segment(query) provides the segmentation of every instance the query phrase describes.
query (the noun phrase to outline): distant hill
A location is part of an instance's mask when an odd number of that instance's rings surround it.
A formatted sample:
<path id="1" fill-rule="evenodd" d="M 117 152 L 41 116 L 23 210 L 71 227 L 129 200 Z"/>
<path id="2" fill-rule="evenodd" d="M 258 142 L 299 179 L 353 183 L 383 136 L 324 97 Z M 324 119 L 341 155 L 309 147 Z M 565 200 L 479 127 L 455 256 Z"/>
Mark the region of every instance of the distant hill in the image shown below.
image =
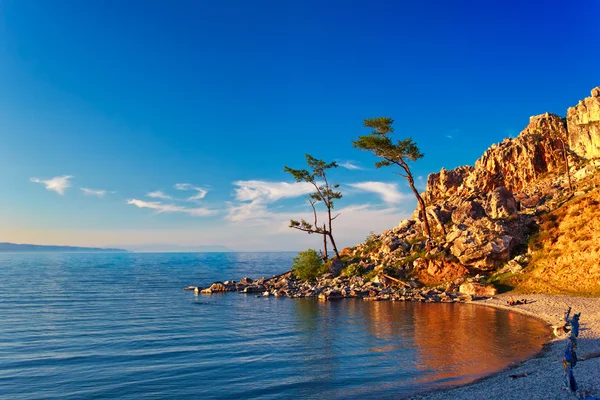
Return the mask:
<path id="1" fill-rule="evenodd" d="M 0 245 L 0 252 L 126 252 L 127 250 L 115 248 L 99 248 L 87 247 L 65 246 L 38 245 L 28 244 L 19 244 L 3 242 Z"/>

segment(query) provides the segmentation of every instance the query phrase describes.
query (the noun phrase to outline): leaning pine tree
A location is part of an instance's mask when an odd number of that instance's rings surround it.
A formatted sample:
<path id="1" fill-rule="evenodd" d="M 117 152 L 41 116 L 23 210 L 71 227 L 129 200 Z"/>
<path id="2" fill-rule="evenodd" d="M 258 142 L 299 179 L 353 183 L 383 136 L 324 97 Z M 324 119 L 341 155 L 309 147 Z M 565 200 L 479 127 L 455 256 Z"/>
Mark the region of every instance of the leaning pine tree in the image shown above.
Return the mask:
<path id="1" fill-rule="evenodd" d="M 334 239 L 332 231 L 332 222 L 339 214 L 333 216 L 332 211 L 334 208 L 334 200 L 342 198 L 342 193 L 336 190 L 340 185 L 329 183 L 327 176 L 327 170 L 338 166 L 336 162 L 327 163 L 322 160 L 317 159 L 306 153 L 306 160 L 311 171 L 304 169 L 295 169 L 285 166 L 284 171 L 289 172 L 297 182 L 306 182 L 312 184 L 315 188 L 315 192 L 307 196 L 313 211 L 314 222 L 311 223 L 303 219 L 299 221 L 295 220 L 290 220 L 290 227 L 299 230 L 312 234 L 314 233 L 323 235 L 323 243 L 324 249 L 323 258 L 327 260 L 327 238 L 330 241 L 336 256 L 340 258 Z M 315 205 L 321 202 L 323 203 L 327 211 L 327 222 L 321 226 L 318 221 L 317 211 Z"/>
<path id="2" fill-rule="evenodd" d="M 427 239 L 427 251 L 431 251 L 432 237 L 427 215 L 425 203 L 415 186 L 414 178 L 407 161 L 415 161 L 425 156 L 420 151 L 414 141 L 410 138 L 399 140 L 395 143 L 391 139 L 390 134 L 394 132 L 392 125 L 394 120 L 388 117 L 378 117 L 364 120 L 364 126 L 373 129 L 369 135 L 359 136 L 358 140 L 352 141 L 353 147 L 363 150 L 369 151 L 381 159 L 375 163 L 376 168 L 386 167 L 393 165 L 400 167 L 402 171 L 397 173 L 406 179 L 418 202 L 419 213 L 423 222 L 423 228 Z"/>

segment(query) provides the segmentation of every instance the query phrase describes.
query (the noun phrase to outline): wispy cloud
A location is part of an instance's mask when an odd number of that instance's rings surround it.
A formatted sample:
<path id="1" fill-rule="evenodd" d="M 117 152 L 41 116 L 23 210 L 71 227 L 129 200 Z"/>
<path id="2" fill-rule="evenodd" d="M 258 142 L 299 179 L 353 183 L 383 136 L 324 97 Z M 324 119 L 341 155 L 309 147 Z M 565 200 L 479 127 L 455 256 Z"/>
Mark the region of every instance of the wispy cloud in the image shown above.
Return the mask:
<path id="1" fill-rule="evenodd" d="M 449 139 L 453 139 L 453 136 L 451 135 L 447 135 L 445 136 Z"/>
<path id="2" fill-rule="evenodd" d="M 265 204 L 257 201 L 251 201 L 253 202 L 237 203 L 227 202 L 227 212 L 226 219 L 232 222 L 249 221 L 266 221 L 272 217 L 272 213 L 269 212 Z"/>
<path id="3" fill-rule="evenodd" d="M 355 163 L 348 161 L 344 162 L 342 162 L 338 163 L 338 165 L 349 170 L 364 170 L 364 168 L 360 166 Z"/>
<path id="4" fill-rule="evenodd" d="M 302 182 L 298 183 L 276 182 L 272 182 L 252 180 L 246 181 L 237 181 L 232 184 L 239 187 L 234 189 L 236 201 L 252 201 L 259 200 L 263 202 L 273 202 L 281 199 L 298 197 L 312 192 L 314 188 L 310 183 Z"/>
<path id="5" fill-rule="evenodd" d="M 314 191 L 314 187 L 309 183 L 303 182 L 299 183 L 273 182 L 254 180 L 247 181 L 237 181 L 232 184 L 238 187 L 234 189 L 236 203 L 232 202 L 228 203 L 227 215 L 227 219 L 234 222 L 253 220 L 254 221 L 260 221 L 270 219 L 272 214 L 268 209 L 266 205 L 282 199 L 301 197 Z"/>
<path id="6" fill-rule="evenodd" d="M 374 193 L 380 196 L 384 202 L 391 204 L 397 203 L 407 197 L 398 190 L 398 185 L 394 183 L 388 183 L 372 181 L 368 182 L 362 182 L 351 184 L 349 186 L 365 191 Z"/>
<path id="7" fill-rule="evenodd" d="M 43 180 L 38 178 L 31 178 L 30 180 L 31 182 L 43 184 L 46 188 L 48 190 L 54 191 L 60 195 L 63 195 L 67 188 L 71 187 L 71 183 L 69 180 L 74 177 L 69 175 L 62 176 L 58 176 L 47 180 Z"/>
<path id="8" fill-rule="evenodd" d="M 108 193 L 114 193 L 116 192 L 111 192 L 104 190 L 98 190 L 86 188 L 80 188 L 84 193 L 85 196 L 93 196 L 102 197 Z"/>
<path id="9" fill-rule="evenodd" d="M 139 208 L 147 208 L 151 209 L 156 210 L 157 213 L 185 213 L 192 216 L 208 216 L 215 215 L 219 211 L 211 209 L 198 207 L 199 208 L 190 208 L 177 205 L 173 204 L 167 204 L 160 202 L 148 202 L 143 200 L 133 199 L 127 200 L 127 204 L 134 205 Z"/>
<path id="10" fill-rule="evenodd" d="M 161 199 L 166 200 L 170 200 L 173 198 L 159 190 L 156 191 L 150 192 L 146 194 L 147 197 Z"/>
<path id="11" fill-rule="evenodd" d="M 204 198 L 208 192 L 206 189 L 194 186 L 188 183 L 178 183 L 174 185 L 174 188 L 178 190 L 187 191 L 193 190 L 197 192 L 196 194 L 186 199 L 189 201 L 193 201 L 200 200 Z"/>
<path id="12" fill-rule="evenodd" d="M 188 183 L 178 183 L 174 185 L 174 188 L 178 190 L 189 190 L 193 188 L 193 185 L 192 185 Z"/>

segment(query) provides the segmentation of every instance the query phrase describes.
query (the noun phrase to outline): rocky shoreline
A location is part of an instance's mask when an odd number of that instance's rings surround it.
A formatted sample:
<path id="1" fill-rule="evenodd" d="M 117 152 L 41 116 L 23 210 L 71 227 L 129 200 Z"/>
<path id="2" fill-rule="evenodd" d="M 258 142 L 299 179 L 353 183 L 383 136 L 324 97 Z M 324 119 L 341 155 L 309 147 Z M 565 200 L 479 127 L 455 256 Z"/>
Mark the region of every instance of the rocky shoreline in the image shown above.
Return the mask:
<path id="1" fill-rule="evenodd" d="M 188 286 L 183 290 L 193 290 L 196 295 L 230 292 L 236 292 L 267 297 L 281 297 L 296 298 L 315 297 L 320 300 L 327 301 L 349 298 L 358 298 L 367 301 L 411 301 L 436 303 L 469 302 L 475 299 L 488 298 L 496 294 L 496 290 L 493 286 L 481 283 L 481 275 L 465 279 L 461 278 L 445 286 L 431 287 L 425 287 L 415 279 L 405 281 L 384 274 L 380 274 L 369 280 L 361 276 L 335 276 L 331 273 L 323 274 L 314 281 L 299 280 L 295 277 L 294 272 L 290 271 L 270 278 L 260 278 L 255 280 L 245 277 L 238 281 L 230 280 L 222 282 L 215 282 L 207 287 Z"/>
<path id="2" fill-rule="evenodd" d="M 206 295 L 229 292 L 237 292 L 260 296 L 286 297 L 290 298 L 311 297 L 326 301 L 348 298 L 360 298 L 369 301 L 459 302 L 468 302 L 472 304 L 500 308 L 543 320 L 550 326 L 562 326 L 564 312 L 571 306 L 574 312 L 581 312 L 581 330 L 578 349 L 579 362 L 575 370 L 575 375 L 583 396 L 600 398 L 600 299 L 554 295 L 532 294 L 524 296 L 527 301 L 514 306 L 508 305 L 512 293 L 499 294 L 487 292 L 489 287 L 481 283 L 479 277 L 467 279 L 462 283 L 456 282 L 444 288 L 425 288 L 413 280 L 406 282 L 384 281 L 390 277 L 379 275 L 371 281 L 358 277 L 332 276 L 326 273 L 315 282 L 297 280 L 291 271 L 274 277 L 256 279 L 244 278 L 239 281 L 216 282 L 205 288 L 190 286 L 183 289 L 194 291 L 196 295 Z M 448 400 L 457 398 L 495 400 L 521 400 L 525 398 L 534 400 L 573 399 L 574 395 L 564 388 L 562 361 L 566 336 L 559 333 L 549 342 L 544 351 L 533 358 L 511 366 L 505 370 L 463 386 L 424 393 L 409 398 L 415 400 Z M 466 294 L 460 292 L 475 292 L 479 294 Z"/>

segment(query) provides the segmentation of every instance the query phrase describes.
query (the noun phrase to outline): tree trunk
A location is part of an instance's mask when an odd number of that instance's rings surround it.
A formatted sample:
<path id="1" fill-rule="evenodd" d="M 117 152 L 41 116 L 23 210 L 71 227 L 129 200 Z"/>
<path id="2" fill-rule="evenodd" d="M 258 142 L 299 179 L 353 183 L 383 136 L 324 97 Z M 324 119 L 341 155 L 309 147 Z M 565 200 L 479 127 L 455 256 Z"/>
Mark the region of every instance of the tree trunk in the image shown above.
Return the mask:
<path id="1" fill-rule="evenodd" d="M 337 258 L 340 259 L 342 259 L 341 258 L 338 251 L 334 240 L 333 237 L 332 233 L 329 230 L 328 235 L 332 244 L 333 249 Z"/>
<path id="2" fill-rule="evenodd" d="M 423 225 L 424 231 L 428 239 L 426 243 L 426 248 L 429 253 L 432 249 L 431 245 L 433 242 L 433 238 L 432 238 L 429 224 L 428 219 L 426 212 L 426 207 L 425 203 L 423 199 L 417 190 L 414 184 L 414 180 L 411 174 L 408 174 L 408 180 L 409 184 L 414 194 L 417 199 L 420 212 L 421 216 L 423 220 Z"/>
<path id="3" fill-rule="evenodd" d="M 334 251 L 337 258 L 340 259 L 340 256 L 338 252 L 337 247 L 333 238 L 332 231 L 332 224 L 331 209 L 331 205 L 327 204 L 328 217 L 329 229 L 328 234 Z"/>
<path id="4" fill-rule="evenodd" d="M 324 232 L 323 234 L 323 238 L 324 254 L 324 260 L 326 260 L 328 259 L 327 242 L 327 236 Z M 325 233 L 326 231 L 326 227 L 324 223 L 323 230 Z"/>

